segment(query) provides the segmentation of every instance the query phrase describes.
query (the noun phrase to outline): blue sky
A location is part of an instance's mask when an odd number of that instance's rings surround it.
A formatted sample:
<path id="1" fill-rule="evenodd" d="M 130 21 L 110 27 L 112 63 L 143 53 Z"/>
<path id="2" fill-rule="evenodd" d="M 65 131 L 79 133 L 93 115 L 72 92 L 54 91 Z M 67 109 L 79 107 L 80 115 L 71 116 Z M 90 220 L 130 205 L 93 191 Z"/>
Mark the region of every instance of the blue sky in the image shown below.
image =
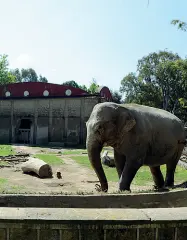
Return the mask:
<path id="1" fill-rule="evenodd" d="M 170 20 L 178 18 L 187 22 L 187 0 L 149 0 L 149 7 L 147 4 L 148 0 L 5 0 L 0 0 L 0 54 L 8 54 L 11 68 L 33 67 L 39 74 L 46 76 L 50 82 L 57 83 L 61 83 L 68 80 L 74 80 L 82 84 L 88 85 L 94 77 L 99 84 L 109 86 L 110 88 L 118 90 L 120 86 L 120 82 L 125 75 L 132 71 L 136 71 L 137 60 L 150 52 L 167 49 L 178 53 L 184 58 L 187 54 L 187 32 L 182 32 L 170 24 Z"/>

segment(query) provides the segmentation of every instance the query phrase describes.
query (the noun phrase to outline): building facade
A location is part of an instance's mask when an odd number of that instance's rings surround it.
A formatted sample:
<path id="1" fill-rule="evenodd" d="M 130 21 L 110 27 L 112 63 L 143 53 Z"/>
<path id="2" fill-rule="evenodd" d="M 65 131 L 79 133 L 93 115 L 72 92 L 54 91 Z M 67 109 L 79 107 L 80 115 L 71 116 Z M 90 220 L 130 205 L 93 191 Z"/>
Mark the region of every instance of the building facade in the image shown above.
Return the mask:
<path id="1" fill-rule="evenodd" d="M 100 102 L 107 101 L 111 101 L 112 99 L 111 93 L 107 87 L 100 88 L 98 94 L 94 95 L 90 95 L 87 91 L 69 86 L 48 83 L 34 82 L 27 82 L 25 83 L 18 83 L 5 85 L 0 87 L 0 143 L 23 143 L 41 145 L 54 144 L 54 145 L 58 144 L 66 146 L 85 145 L 86 135 L 86 125 L 85 123 L 88 119 L 94 106 Z"/>

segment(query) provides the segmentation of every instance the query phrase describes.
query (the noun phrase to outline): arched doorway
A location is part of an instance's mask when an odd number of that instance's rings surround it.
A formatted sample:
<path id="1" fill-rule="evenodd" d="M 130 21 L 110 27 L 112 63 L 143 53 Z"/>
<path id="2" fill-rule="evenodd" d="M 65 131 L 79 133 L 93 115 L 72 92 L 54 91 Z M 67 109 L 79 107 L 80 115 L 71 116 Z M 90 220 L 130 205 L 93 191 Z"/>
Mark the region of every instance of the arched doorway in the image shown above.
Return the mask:
<path id="1" fill-rule="evenodd" d="M 31 120 L 27 118 L 22 118 L 24 119 L 21 119 L 19 128 L 18 132 L 19 130 L 18 136 L 19 134 L 18 141 L 19 143 L 30 144 L 31 142 L 31 136 L 32 122 Z"/>

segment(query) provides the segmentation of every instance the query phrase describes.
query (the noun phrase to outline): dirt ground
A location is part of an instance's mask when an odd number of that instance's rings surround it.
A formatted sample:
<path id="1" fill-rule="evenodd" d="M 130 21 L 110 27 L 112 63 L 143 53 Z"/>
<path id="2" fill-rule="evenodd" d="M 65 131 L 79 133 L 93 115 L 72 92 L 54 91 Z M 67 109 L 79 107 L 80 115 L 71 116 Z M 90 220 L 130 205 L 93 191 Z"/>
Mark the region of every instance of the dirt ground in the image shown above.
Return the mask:
<path id="1" fill-rule="evenodd" d="M 22 173 L 20 164 L 15 165 L 14 167 L 8 168 L 0 168 L 0 177 L 7 179 L 9 184 L 15 186 L 15 193 L 46 193 L 51 194 L 70 193 L 81 194 L 82 192 L 87 193 L 96 193 L 95 184 L 99 184 L 96 174 L 92 170 L 85 167 L 81 166 L 70 158 L 72 157 L 59 154 L 59 149 L 43 148 L 32 147 L 28 146 L 16 145 L 12 147 L 18 153 L 22 152 L 23 153 L 35 154 L 40 153 L 45 153 L 55 152 L 58 156 L 62 158 L 65 163 L 60 166 L 56 166 L 52 167 L 54 175 L 53 179 L 41 179 L 37 177 Z M 117 191 L 118 187 L 118 183 L 109 182 L 109 192 Z M 56 171 L 60 171 L 63 179 L 58 179 L 56 176 Z M 152 189 L 152 186 L 142 186 L 140 190 L 145 190 Z M 140 189 L 132 185 L 132 192 Z"/>
<path id="2" fill-rule="evenodd" d="M 98 192 L 95 189 L 95 184 L 99 184 L 98 179 L 94 171 L 77 163 L 71 159 L 71 155 L 64 155 L 60 153 L 68 149 L 50 148 L 44 148 L 34 147 L 23 145 L 14 145 L 13 148 L 15 152 L 20 153 L 28 153 L 32 155 L 39 153 L 43 154 L 45 153 L 49 154 L 54 153 L 63 160 L 64 164 L 56 166 L 51 166 L 54 174 L 52 179 L 41 179 L 37 177 L 27 174 L 23 174 L 21 168 L 21 164 L 17 164 L 9 168 L 0 168 L 0 178 L 7 179 L 8 181 L 7 187 L 4 192 L 16 193 L 33 193 L 60 194 L 65 193 L 70 194 L 78 194 L 85 193 L 83 194 L 96 193 Z M 109 193 L 118 191 L 118 182 L 109 182 Z M 153 189 L 153 182 L 145 186 L 141 186 L 141 191 L 147 191 Z M 131 187 L 132 192 L 140 191 L 140 187 L 136 186 L 132 184 Z M 58 179 L 56 176 L 56 171 L 60 171 L 63 179 Z M 11 190 L 8 189 L 11 184 Z M 184 151 L 187 153 L 187 150 Z"/>

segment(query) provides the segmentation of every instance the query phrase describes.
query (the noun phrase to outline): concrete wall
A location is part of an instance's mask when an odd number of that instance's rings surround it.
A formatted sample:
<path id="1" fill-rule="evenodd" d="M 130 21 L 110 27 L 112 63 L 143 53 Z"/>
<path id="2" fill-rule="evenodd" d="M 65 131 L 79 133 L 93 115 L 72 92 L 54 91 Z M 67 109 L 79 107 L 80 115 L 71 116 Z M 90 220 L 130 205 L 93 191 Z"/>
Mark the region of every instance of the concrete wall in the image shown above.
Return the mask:
<path id="1" fill-rule="evenodd" d="M 1 208 L 0 223 L 0 240 L 26 240 L 85 240 L 143 240 L 187 240 L 187 208 L 151 209 L 74 209 L 62 208 L 52 209 L 42 208 L 38 209 L 28 208 Z"/>
<path id="2" fill-rule="evenodd" d="M 49 143 L 47 142 L 58 143 L 62 143 L 65 145 L 85 145 L 86 133 L 86 127 L 85 123 L 88 119 L 93 108 L 100 100 L 96 97 L 90 97 L 88 98 L 65 98 L 30 99 L 4 100 L 0 101 L 0 143 L 14 143 L 18 141 L 18 133 L 20 122 L 22 118 L 29 118 L 32 122 L 32 132 L 31 143 L 41 145 Z"/>

